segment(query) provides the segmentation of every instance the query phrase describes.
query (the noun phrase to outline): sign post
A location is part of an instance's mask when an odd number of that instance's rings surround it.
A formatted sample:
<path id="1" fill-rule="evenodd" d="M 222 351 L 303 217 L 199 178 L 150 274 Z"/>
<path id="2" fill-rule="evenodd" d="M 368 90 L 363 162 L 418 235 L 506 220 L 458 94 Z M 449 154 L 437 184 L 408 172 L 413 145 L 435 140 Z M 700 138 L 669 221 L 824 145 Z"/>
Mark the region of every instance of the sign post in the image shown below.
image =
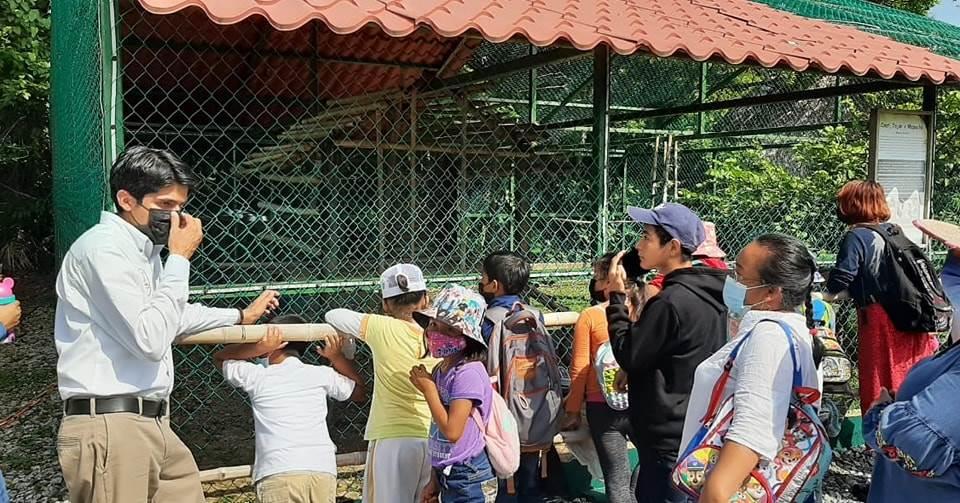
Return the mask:
<path id="1" fill-rule="evenodd" d="M 919 244 L 923 242 L 923 234 L 911 224 L 914 220 L 929 218 L 932 182 L 932 144 L 934 137 L 930 122 L 932 116 L 930 112 L 878 110 L 872 110 L 870 121 L 870 154 L 868 177 L 884 186 L 891 213 L 890 222 L 899 225 L 910 239 Z"/>

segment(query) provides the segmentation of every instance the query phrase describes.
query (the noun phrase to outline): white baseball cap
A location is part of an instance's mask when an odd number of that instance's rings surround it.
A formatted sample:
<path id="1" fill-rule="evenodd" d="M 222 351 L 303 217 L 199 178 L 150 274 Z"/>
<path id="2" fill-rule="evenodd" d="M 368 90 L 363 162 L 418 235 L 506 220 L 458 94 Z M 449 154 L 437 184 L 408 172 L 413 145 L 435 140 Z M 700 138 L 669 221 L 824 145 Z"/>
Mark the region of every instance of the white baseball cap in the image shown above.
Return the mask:
<path id="1" fill-rule="evenodd" d="M 423 274 L 420 268 L 412 264 L 397 264 L 387 269 L 381 276 L 381 282 L 382 298 L 387 299 L 411 292 L 426 291 L 427 289 Z"/>

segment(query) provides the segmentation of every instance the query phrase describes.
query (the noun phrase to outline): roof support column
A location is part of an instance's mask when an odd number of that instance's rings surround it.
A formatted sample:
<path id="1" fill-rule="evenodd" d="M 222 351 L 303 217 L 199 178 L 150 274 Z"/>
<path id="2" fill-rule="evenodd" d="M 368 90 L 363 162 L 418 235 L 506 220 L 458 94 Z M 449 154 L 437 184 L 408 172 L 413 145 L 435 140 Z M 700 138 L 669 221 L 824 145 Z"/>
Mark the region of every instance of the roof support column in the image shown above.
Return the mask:
<path id="1" fill-rule="evenodd" d="M 700 63 L 699 91 L 698 92 L 698 104 L 702 105 L 705 101 L 708 93 L 708 84 L 707 79 L 708 67 L 708 63 L 705 61 Z M 700 111 L 697 115 L 697 134 L 705 134 L 704 112 Z"/>
<path id="2" fill-rule="evenodd" d="M 934 185 L 936 144 L 937 122 L 937 109 L 938 87 L 931 84 L 926 84 L 923 89 L 922 111 L 930 113 L 925 118 L 927 125 L 928 132 L 927 137 L 927 152 L 925 180 L 924 218 L 930 218 L 932 213 L 932 204 Z"/>
<path id="3" fill-rule="evenodd" d="M 528 77 L 529 86 L 528 87 L 529 92 L 528 115 L 528 122 L 531 124 L 536 124 L 538 119 L 537 100 L 537 87 L 538 71 L 536 67 L 530 69 Z M 536 46 L 530 44 L 530 56 L 536 55 L 538 51 Z"/>
<path id="4" fill-rule="evenodd" d="M 605 252 L 608 242 L 609 181 L 608 163 L 609 159 L 610 57 L 609 47 L 602 44 L 596 47 L 593 52 L 593 116 L 592 157 L 596 175 L 597 191 L 597 212 L 596 216 L 597 230 L 597 237 L 596 248 L 598 256 Z"/>

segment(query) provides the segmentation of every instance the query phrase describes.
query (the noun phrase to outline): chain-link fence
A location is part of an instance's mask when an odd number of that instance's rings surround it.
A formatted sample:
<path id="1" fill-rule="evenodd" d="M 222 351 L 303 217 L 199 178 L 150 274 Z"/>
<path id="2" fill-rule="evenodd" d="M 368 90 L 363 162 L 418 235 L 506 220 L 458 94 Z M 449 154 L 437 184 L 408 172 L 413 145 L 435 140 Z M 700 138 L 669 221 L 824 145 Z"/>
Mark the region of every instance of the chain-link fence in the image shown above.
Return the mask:
<path id="1" fill-rule="evenodd" d="M 337 306 L 376 312 L 380 307 L 377 278 L 382 269 L 401 261 L 420 264 L 434 289 L 451 280 L 474 285 L 482 256 L 495 249 L 515 249 L 534 263 L 532 300 L 549 311 L 579 310 L 586 306 L 589 264 L 599 251 L 629 247 L 637 238 L 637 227 L 626 220 L 626 207 L 681 200 L 717 224 L 720 245 L 732 255 L 761 232 L 780 231 L 800 236 L 829 265 L 844 229 L 833 216 L 832 198 L 843 177 L 824 177 L 808 145 L 823 141 L 825 125 L 843 125 L 848 139 L 862 137 L 866 127 L 862 112 L 869 106 L 919 106 L 917 91 L 788 101 L 697 112 L 652 113 L 666 109 L 867 82 L 863 79 L 636 55 L 610 58 L 610 155 L 603 171 L 595 160 L 594 113 L 594 55 L 563 49 L 534 49 L 523 43 L 491 44 L 475 38 L 444 39 L 425 30 L 395 39 L 370 26 L 350 35 L 336 35 L 316 20 L 294 31 L 276 31 L 259 15 L 226 27 L 214 24 L 196 7 L 161 16 L 148 14 L 135 2 L 119 1 L 98 9 L 89 1 L 57 7 L 58 22 L 77 25 L 76 31 L 55 30 L 55 54 L 71 54 L 70 62 L 55 66 L 53 130 L 58 169 L 58 229 L 63 243 L 93 222 L 70 220 L 70 208 L 105 204 L 105 146 L 141 144 L 174 150 L 204 179 L 186 209 L 203 220 L 206 239 L 193 265 L 194 300 L 217 306 L 242 306 L 266 286 L 283 292 L 283 310 L 319 322 L 324 312 Z M 214 347 L 178 347 L 173 420 L 203 469 L 253 462 L 253 426 L 245 396 L 226 385 L 209 360 Z M 360 451 L 368 404 L 333 404 L 327 420 L 340 452 Z M 847 307 L 839 311 L 840 337 L 855 355 L 855 316 Z M 209 493 L 229 497 L 242 482 L 208 483 Z M 356 363 L 370 380 L 369 353 L 361 346 Z M 865 152 L 843 150 L 833 157 L 859 159 Z M 359 492 L 358 477 L 345 479 L 345 491 Z M 100 22 L 116 15 L 115 35 Z M 566 356 L 570 333 L 559 331 Z M 123 118 L 115 129 L 111 117 Z"/>

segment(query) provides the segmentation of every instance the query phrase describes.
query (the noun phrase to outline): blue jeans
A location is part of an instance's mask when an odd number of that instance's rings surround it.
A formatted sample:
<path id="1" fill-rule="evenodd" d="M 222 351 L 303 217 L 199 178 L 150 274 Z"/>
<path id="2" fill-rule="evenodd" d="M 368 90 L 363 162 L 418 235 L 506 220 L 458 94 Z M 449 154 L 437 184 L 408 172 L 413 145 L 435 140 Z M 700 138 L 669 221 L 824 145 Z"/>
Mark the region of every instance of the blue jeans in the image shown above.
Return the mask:
<path id="1" fill-rule="evenodd" d="M 521 453 L 519 468 L 513 477 L 516 491 L 516 494 L 512 495 L 508 494 L 507 483 L 502 480 L 500 482 L 497 503 L 537 503 L 544 500 L 539 487 L 540 477 L 540 458 L 541 454 L 537 452 Z"/>
<path id="2" fill-rule="evenodd" d="M 685 503 L 690 500 L 687 496 L 673 485 L 671 475 L 676 462 L 676 454 L 670 455 L 663 454 L 642 446 L 637 446 L 639 461 L 638 467 L 639 473 L 636 486 L 636 499 L 638 503 Z"/>
<path id="3" fill-rule="evenodd" d="M 0 472 L 0 503 L 8 503 L 10 502 L 8 493 L 6 487 L 4 478 L 2 472 Z"/>
<path id="4" fill-rule="evenodd" d="M 437 470 L 437 477 L 439 485 L 440 500 L 444 503 L 484 503 L 493 501 L 496 494 L 496 479 L 487 455 L 484 451 L 471 459 L 451 466 L 443 470 Z"/>

